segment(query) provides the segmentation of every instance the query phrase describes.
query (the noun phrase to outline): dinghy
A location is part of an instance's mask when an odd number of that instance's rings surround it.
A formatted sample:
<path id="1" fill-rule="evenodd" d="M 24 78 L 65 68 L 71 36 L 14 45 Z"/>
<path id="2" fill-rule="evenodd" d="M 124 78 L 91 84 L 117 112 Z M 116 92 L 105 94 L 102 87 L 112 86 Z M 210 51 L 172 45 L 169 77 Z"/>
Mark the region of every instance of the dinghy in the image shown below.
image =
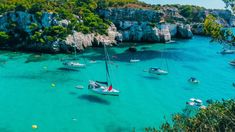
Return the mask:
<path id="1" fill-rule="evenodd" d="M 63 65 L 67 66 L 65 67 L 74 68 L 83 68 L 87 65 L 83 64 L 79 63 L 80 62 L 76 62 L 70 61 L 72 62 L 64 62 Z"/>
<path id="2" fill-rule="evenodd" d="M 189 82 L 193 84 L 198 84 L 199 82 L 199 80 L 195 79 L 197 78 L 191 77 L 192 78 L 188 79 L 188 83 Z"/>
<path id="3" fill-rule="evenodd" d="M 130 63 L 136 63 L 140 61 L 139 59 L 132 59 L 131 58 Z"/>
<path id="4" fill-rule="evenodd" d="M 202 103 L 203 103 L 202 100 L 193 98 L 192 99 L 191 97 L 190 102 L 187 102 L 185 103 L 191 106 L 195 106 L 199 107 L 203 106 Z"/>
<path id="5" fill-rule="evenodd" d="M 186 102 L 187 105 L 199 107 L 206 107 L 202 105 L 202 100 L 193 98 L 192 99 L 191 97 L 190 102 Z"/>
<path id="6" fill-rule="evenodd" d="M 168 72 L 159 68 L 150 68 L 149 71 L 149 73 L 159 75 L 167 75 L 168 73 Z"/>
<path id="7" fill-rule="evenodd" d="M 119 95 L 119 91 L 113 88 L 112 85 L 109 71 L 109 67 L 108 63 L 109 65 L 108 61 L 110 60 L 105 44 L 104 45 L 105 60 L 106 72 L 106 82 L 96 81 L 90 80 L 89 82 L 88 89 L 98 94 L 105 95 L 110 95 L 117 96 Z"/>

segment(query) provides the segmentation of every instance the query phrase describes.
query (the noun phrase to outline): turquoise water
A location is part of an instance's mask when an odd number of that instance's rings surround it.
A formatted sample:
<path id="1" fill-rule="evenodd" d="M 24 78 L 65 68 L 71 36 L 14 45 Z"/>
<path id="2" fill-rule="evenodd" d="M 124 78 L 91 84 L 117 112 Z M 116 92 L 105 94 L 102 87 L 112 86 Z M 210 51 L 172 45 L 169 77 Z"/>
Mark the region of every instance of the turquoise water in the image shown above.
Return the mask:
<path id="1" fill-rule="evenodd" d="M 191 40 L 180 40 L 176 43 L 167 45 L 155 44 L 138 46 L 139 52 L 132 54 L 124 52 L 128 47 L 108 48 L 110 55 L 117 57 L 111 67 L 111 75 L 113 86 L 121 91 L 120 96 L 106 96 L 98 95 L 87 90 L 88 79 L 105 80 L 105 69 L 103 59 L 103 49 L 90 49 L 82 55 L 80 62 L 88 64 L 86 68 L 75 71 L 65 71 L 61 63 L 60 59 L 70 56 L 66 55 L 38 55 L 1 51 L 0 55 L 0 132 L 26 132 L 35 131 L 30 127 L 34 124 L 38 125 L 37 132 L 47 132 L 51 131 L 56 132 L 92 132 L 96 131 L 101 132 L 109 132 L 130 131 L 134 129 L 137 131 L 143 131 L 145 127 L 153 126 L 158 127 L 164 120 L 164 116 L 169 120 L 172 113 L 181 112 L 189 98 L 193 97 L 202 99 L 204 102 L 208 99 L 235 98 L 235 88 L 231 86 L 235 79 L 235 68 L 229 65 L 228 61 L 234 59 L 234 55 L 223 55 L 216 53 L 221 50 L 221 45 L 209 44 L 209 38 L 201 37 L 195 37 Z M 169 70 L 169 74 L 166 76 L 154 77 L 143 71 L 154 66 Z M 199 85 L 188 84 L 187 79 L 192 76 L 197 77 L 200 81 Z M 131 64 L 128 62 L 132 58 L 140 59 L 140 63 Z M 89 59 L 97 59 L 97 64 L 89 64 Z M 83 85 L 85 89 L 76 89 L 75 85 Z M 54 87 L 50 86 L 53 82 L 56 86 Z"/>

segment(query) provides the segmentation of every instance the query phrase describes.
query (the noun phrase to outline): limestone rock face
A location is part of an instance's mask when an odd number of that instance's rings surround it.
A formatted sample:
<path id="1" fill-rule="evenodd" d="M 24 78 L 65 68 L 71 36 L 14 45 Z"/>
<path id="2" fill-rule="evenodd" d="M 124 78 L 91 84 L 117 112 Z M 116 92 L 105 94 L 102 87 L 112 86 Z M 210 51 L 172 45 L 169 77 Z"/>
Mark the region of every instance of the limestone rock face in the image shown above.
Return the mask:
<path id="1" fill-rule="evenodd" d="M 201 23 L 195 23 L 191 25 L 192 28 L 191 29 L 193 33 L 193 34 L 198 35 L 205 35 L 204 32 L 204 25 Z"/>
<path id="2" fill-rule="evenodd" d="M 84 33 L 74 31 L 73 34 L 69 35 L 64 42 L 65 44 L 74 47 L 72 46 L 76 46 L 78 50 L 82 50 L 87 47 L 94 46 L 99 46 L 103 45 L 103 44 L 112 46 L 113 45 L 117 44 L 116 38 L 119 37 L 121 38 L 119 33 L 116 30 L 116 28 L 112 23 L 108 29 L 108 35 L 97 35 L 93 33 L 89 34 L 82 34 Z"/>
<path id="3" fill-rule="evenodd" d="M 64 19 L 59 21 L 55 18 L 57 17 L 55 14 L 46 12 L 42 13 L 42 16 L 37 18 L 35 15 L 25 12 L 17 11 L 19 12 L 9 12 L 5 14 L 0 16 L 0 31 L 2 31 L 9 32 L 10 26 L 14 26 L 14 30 L 11 31 L 12 33 L 14 31 L 14 36 L 19 38 L 20 42 L 10 46 L 8 44 L 8 47 L 13 49 L 15 48 L 25 50 L 54 53 L 59 52 L 69 52 L 69 50 L 73 49 L 72 47 L 76 46 L 77 50 L 82 50 L 87 47 L 92 46 L 99 46 L 103 44 L 109 45 L 113 45 L 117 44 L 117 41 L 122 41 L 122 34 L 118 33 L 116 28 L 114 24 L 111 24 L 109 28 L 108 27 L 107 35 L 101 35 L 92 33 L 88 34 L 84 34 L 80 32 L 73 31 L 73 34 L 68 35 L 66 39 L 67 40 L 61 41 L 57 40 L 53 42 L 46 42 L 46 44 L 39 44 L 35 43 L 31 44 L 32 43 L 27 43 L 26 40 L 21 39 L 20 34 L 21 36 L 23 31 L 31 36 L 33 34 L 31 26 L 32 24 L 36 25 L 40 29 L 50 27 L 55 25 L 59 25 L 65 27 L 69 25 L 70 21 Z M 20 31 L 19 33 L 16 31 Z"/>
<path id="4" fill-rule="evenodd" d="M 149 10 L 142 9 L 128 8 L 109 8 L 111 9 L 99 10 L 99 14 L 103 17 L 105 18 L 109 18 L 115 25 L 119 23 L 119 22 L 124 20 L 125 21 L 130 21 L 147 22 L 159 22 L 164 15 L 165 14 L 161 11 Z"/>
<path id="5" fill-rule="evenodd" d="M 191 31 L 191 26 L 189 25 L 185 25 L 179 24 L 181 25 L 178 25 L 177 29 L 178 27 L 178 31 L 177 35 L 181 38 L 188 39 L 188 38 L 192 38 L 193 36 L 192 32 Z"/>
<path id="6" fill-rule="evenodd" d="M 164 7 L 164 9 L 159 11 L 153 10 L 134 9 L 128 8 L 112 8 L 104 10 L 100 10 L 99 13 L 101 16 L 113 22 L 117 28 L 117 31 L 122 35 L 118 37 L 121 37 L 123 42 L 149 42 L 153 43 L 164 42 L 170 41 L 172 37 L 189 38 L 191 38 L 193 34 L 192 33 L 190 29 L 190 26 L 184 26 L 182 23 L 182 27 L 178 28 L 178 24 L 174 24 L 160 23 L 165 20 L 163 19 L 169 17 L 176 19 L 176 20 L 181 22 L 185 22 L 187 20 L 182 16 L 180 15 L 178 10 L 179 9 L 175 8 Z M 177 30 L 180 29 L 180 31 Z"/>
<path id="7" fill-rule="evenodd" d="M 140 23 L 136 21 L 120 21 L 118 25 L 120 34 L 122 34 L 122 41 L 129 42 L 148 42 L 152 43 L 157 42 L 166 42 L 172 39 L 171 38 L 171 37 L 169 29 L 167 26 L 162 26 L 161 29 L 156 27 L 156 26 L 149 25 L 149 23 L 145 22 L 140 22 Z"/>

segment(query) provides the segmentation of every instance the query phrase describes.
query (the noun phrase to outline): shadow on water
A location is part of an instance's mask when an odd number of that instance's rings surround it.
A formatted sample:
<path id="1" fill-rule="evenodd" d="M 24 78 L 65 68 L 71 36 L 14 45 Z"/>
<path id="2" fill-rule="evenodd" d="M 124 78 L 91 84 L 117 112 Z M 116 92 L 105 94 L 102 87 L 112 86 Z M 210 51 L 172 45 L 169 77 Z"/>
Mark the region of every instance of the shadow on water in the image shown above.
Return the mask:
<path id="1" fill-rule="evenodd" d="M 80 71 L 76 69 L 66 68 L 62 67 L 57 69 L 61 71 L 74 72 L 78 72 Z"/>
<path id="2" fill-rule="evenodd" d="M 151 80 L 159 80 L 161 79 L 157 76 L 153 76 L 149 75 L 150 76 L 145 75 L 147 76 L 142 76 L 143 78 Z"/>
<path id="3" fill-rule="evenodd" d="M 84 94 L 86 95 L 82 95 L 77 98 L 80 99 L 88 101 L 92 103 L 104 104 L 105 105 L 110 105 L 110 102 L 101 98 L 94 95 L 90 95 Z"/>
<path id="4" fill-rule="evenodd" d="M 105 127 L 105 131 L 108 132 L 130 132 L 131 130 L 132 129 L 128 126 L 118 126 L 118 124 L 114 125 L 116 124 L 113 122 L 111 123 Z"/>
<path id="5" fill-rule="evenodd" d="M 78 93 L 74 92 L 72 92 L 72 91 L 68 93 L 71 95 L 76 95 Z"/>
<path id="6" fill-rule="evenodd" d="M 51 60 L 57 60 L 61 59 L 60 56 L 61 55 L 54 55 L 54 56 L 50 54 L 33 54 L 28 56 L 26 61 L 24 62 L 26 63 L 37 62 L 41 62 Z"/>
<path id="7" fill-rule="evenodd" d="M 190 70 L 197 71 L 199 71 L 199 69 L 193 66 L 187 65 L 185 65 L 181 66 Z"/>
<path id="8" fill-rule="evenodd" d="M 1 59 L 0 57 L 0 66 L 6 64 L 7 62 L 7 60 L 5 59 Z"/>
<path id="9" fill-rule="evenodd" d="M 191 87 L 187 86 L 189 87 L 186 86 L 182 87 L 182 88 L 187 91 L 191 91 L 195 89 L 192 87 Z"/>
<path id="10" fill-rule="evenodd" d="M 55 82 L 65 82 L 72 81 L 77 82 L 82 81 L 76 78 L 70 77 L 64 77 L 65 74 L 63 74 L 64 72 L 63 73 L 58 71 L 43 71 L 45 72 L 35 73 L 22 74 L 14 75 L 9 75 L 1 76 L 8 79 L 9 79 L 30 80 L 53 80 Z"/>
<path id="11" fill-rule="evenodd" d="M 50 58 L 46 58 L 45 55 L 35 54 L 32 55 L 28 56 L 27 61 L 26 59 L 25 63 L 37 62 L 41 62 L 46 60 Z"/>
<path id="12" fill-rule="evenodd" d="M 148 50 L 138 51 L 133 53 L 131 52 L 125 51 L 121 53 L 117 53 L 113 50 L 108 49 L 110 50 L 108 50 L 110 57 L 113 60 L 123 62 L 129 62 L 131 58 L 132 59 L 138 59 L 142 61 L 151 60 L 156 58 L 160 58 L 169 59 L 177 61 L 205 61 L 205 58 L 197 57 L 199 56 L 194 56 L 186 52 L 175 50 Z M 92 59 L 99 60 L 104 60 L 104 56 L 103 51 L 98 50 L 94 50 L 94 52 L 97 52 L 96 56 L 90 55 L 84 55 L 84 58 L 86 58 L 90 60 Z M 115 57 L 115 58 L 112 57 L 116 56 Z"/>

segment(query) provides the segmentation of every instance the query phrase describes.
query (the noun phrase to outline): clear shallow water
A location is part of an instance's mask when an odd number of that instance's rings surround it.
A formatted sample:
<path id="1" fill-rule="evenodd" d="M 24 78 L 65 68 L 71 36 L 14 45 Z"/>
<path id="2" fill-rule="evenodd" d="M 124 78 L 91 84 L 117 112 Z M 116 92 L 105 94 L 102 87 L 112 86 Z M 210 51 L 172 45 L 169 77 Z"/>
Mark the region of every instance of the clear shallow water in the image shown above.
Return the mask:
<path id="1" fill-rule="evenodd" d="M 221 46 L 215 45 L 209 43 L 209 38 L 201 37 L 195 37 L 191 40 L 183 40 L 173 44 L 165 45 L 154 44 L 138 46 L 139 52 L 132 54 L 124 52 L 128 47 L 123 47 L 108 49 L 111 56 L 117 56 L 117 59 L 113 59 L 114 63 L 111 67 L 111 73 L 113 86 L 121 91 L 120 96 L 114 97 L 98 95 L 91 92 L 86 89 L 89 79 L 101 80 L 105 80 L 105 69 L 103 61 L 103 49 L 89 50 L 82 55 L 84 59 L 79 60 L 83 63 L 87 63 L 87 68 L 76 71 L 64 71 L 60 59 L 69 55 L 47 55 L 37 56 L 30 54 L 17 53 L 1 51 L 0 58 L 0 131 L 7 132 L 24 132 L 33 131 L 31 125 L 35 124 L 39 127 L 36 131 L 45 132 L 51 131 L 58 132 L 72 132 L 76 131 L 89 132 L 97 131 L 101 132 L 118 131 L 130 131 L 134 128 L 138 131 L 143 131 L 145 127 L 153 126 L 158 127 L 164 120 L 164 115 L 168 120 L 172 113 L 180 112 L 185 106 L 185 102 L 192 97 L 199 98 L 205 101 L 209 99 L 235 98 L 235 88 L 232 87 L 232 82 L 235 82 L 235 68 L 228 65 L 228 61 L 234 59 L 234 55 L 223 55 L 216 53 L 221 50 Z M 154 77 L 142 71 L 154 66 L 158 66 L 164 69 L 168 68 L 170 74 L 166 76 Z M 200 80 L 200 85 L 191 85 L 186 81 L 192 75 Z M 128 61 L 132 58 L 141 59 L 140 63 L 130 64 Z M 88 59 L 95 59 L 99 62 L 95 64 L 88 64 Z M 85 88 L 81 90 L 74 87 L 82 84 Z M 55 82 L 56 88 L 50 85 Z M 148 49 L 141 50 L 144 46 Z"/>

